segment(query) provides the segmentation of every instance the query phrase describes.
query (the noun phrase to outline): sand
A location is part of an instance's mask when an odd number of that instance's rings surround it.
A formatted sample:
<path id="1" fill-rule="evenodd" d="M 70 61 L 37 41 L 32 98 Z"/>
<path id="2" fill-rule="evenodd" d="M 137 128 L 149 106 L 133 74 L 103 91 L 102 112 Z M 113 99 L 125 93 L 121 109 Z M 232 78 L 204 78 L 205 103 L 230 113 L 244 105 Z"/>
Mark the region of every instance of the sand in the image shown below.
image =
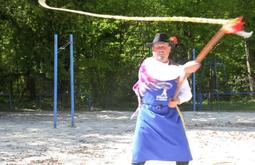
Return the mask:
<path id="1" fill-rule="evenodd" d="M 132 112 L 108 111 L 76 112 L 75 117 L 75 127 L 70 127 L 70 116 L 68 112 L 59 112 L 58 116 L 57 129 L 53 128 L 53 115 L 51 111 L 43 111 L 39 112 L 0 112 L 0 165 L 31 165 L 38 164 L 49 165 L 47 164 L 58 165 L 66 164 L 75 165 L 130 165 L 131 159 L 131 147 L 135 124 L 136 120 L 129 119 Z M 186 133 L 189 140 L 193 158 L 189 165 L 255 165 L 255 113 L 241 112 L 183 112 L 187 127 Z M 165 162 L 151 161 L 146 163 L 148 165 L 173 165 L 173 162 Z"/>

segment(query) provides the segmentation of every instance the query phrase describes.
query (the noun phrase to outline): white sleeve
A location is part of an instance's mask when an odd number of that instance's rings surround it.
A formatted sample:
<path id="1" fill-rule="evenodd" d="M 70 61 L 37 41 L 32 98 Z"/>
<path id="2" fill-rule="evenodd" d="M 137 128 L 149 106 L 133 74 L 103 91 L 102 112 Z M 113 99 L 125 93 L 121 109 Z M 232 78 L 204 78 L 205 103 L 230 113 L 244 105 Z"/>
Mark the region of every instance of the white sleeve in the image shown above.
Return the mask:
<path id="1" fill-rule="evenodd" d="M 187 78 L 183 83 L 180 89 L 180 91 L 178 97 L 180 101 L 179 105 L 180 104 L 181 104 L 185 102 L 188 102 L 192 97 L 191 89 L 189 85 Z"/>

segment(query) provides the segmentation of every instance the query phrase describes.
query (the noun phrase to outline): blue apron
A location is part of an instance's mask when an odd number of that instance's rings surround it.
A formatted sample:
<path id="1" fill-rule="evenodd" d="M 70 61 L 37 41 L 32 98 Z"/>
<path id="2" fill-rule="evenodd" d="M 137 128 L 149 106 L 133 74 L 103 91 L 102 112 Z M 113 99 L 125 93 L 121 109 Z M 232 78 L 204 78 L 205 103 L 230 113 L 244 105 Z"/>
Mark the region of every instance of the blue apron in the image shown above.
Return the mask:
<path id="1" fill-rule="evenodd" d="M 135 163 L 144 162 L 149 160 L 172 161 L 188 161 L 192 160 L 192 158 L 189 146 L 183 125 L 176 109 L 168 107 L 168 102 L 173 95 L 176 89 L 176 80 L 171 80 L 169 81 L 159 82 L 154 86 L 148 89 L 144 94 L 142 98 L 142 103 L 137 120 L 135 134 L 134 138 L 133 149 L 132 162 Z"/>

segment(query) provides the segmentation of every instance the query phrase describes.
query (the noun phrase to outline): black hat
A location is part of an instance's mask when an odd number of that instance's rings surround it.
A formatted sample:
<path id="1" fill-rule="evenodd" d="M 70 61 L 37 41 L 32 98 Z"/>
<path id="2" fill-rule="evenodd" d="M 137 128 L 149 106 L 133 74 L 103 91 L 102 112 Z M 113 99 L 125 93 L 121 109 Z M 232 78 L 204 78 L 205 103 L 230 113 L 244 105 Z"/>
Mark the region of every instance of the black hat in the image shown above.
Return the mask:
<path id="1" fill-rule="evenodd" d="M 146 44 L 149 46 L 147 47 L 152 47 L 153 45 L 154 44 L 158 42 L 164 42 L 169 43 L 169 36 L 168 38 L 167 34 L 163 33 L 156 33 L 156 34 L 154 38 L 152 43 Z"/>
<path id="2" fill-rule="evenodd" d="M 165 42 L 169 43 L 169 36 L 168 38 L 167 34 L 163 33 L 157 33 L 155 36 L 153 41 L 152 44 L 159 42 Z"/>

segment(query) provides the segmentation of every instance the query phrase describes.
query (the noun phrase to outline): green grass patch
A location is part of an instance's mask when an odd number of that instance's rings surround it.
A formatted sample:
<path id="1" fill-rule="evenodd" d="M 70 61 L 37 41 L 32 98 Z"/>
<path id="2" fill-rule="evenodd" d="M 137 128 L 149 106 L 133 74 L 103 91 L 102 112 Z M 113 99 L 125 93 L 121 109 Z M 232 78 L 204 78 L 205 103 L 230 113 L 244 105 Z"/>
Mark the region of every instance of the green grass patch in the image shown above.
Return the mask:
<path id="1" fill-rule="evenodd" d="M 253 101 L 217 101 L 219 102 L 214 102 L 210 103 L 206 102 L 203 102 L 201 106 L 201 104 L 197 104 L 196 106 L 196 110 L 199 111 L 227 111 L 234 112 L 232 111 L 241 112 L 255 112 L 255 102 Z M 193 109 L 193 104 L 191 103 L 187 103 L 189 104 L 185 104 L 181 105 L 181 109 L 184 111 L 192 111 Z"/>

